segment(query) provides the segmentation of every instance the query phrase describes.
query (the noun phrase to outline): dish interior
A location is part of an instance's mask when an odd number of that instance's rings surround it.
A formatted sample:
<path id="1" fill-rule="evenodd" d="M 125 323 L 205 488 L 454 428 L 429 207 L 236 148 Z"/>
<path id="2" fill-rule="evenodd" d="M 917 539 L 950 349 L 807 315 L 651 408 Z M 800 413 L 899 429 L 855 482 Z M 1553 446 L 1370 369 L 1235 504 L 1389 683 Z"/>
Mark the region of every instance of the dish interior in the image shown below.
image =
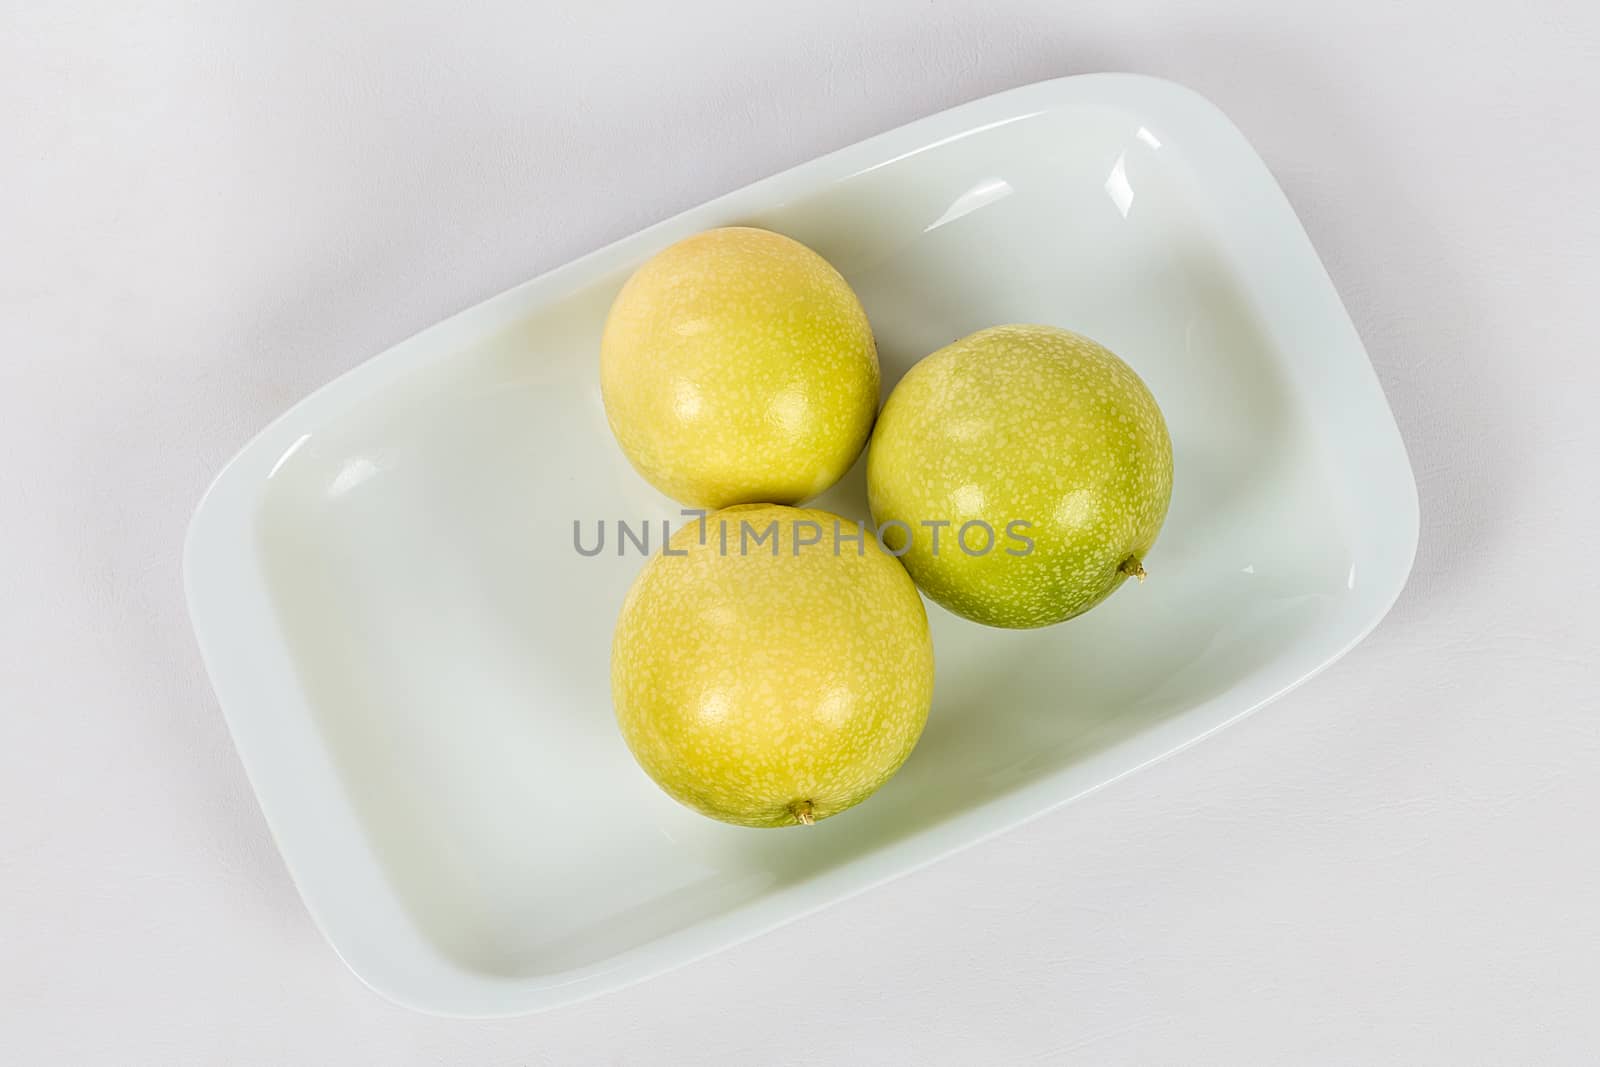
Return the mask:
<path id="1" fill-rule="evenodd" d="M 850 176 L 763 212 L 715 220 L 771 227 L 807 243 L 833 262 L 857 289 L 877 332 L 887 391 L 917 358 L 975 329 L 1002 322 L 1058 323 L 1100 340 L 1136 367 L 1163 406 L 1174 441 L 1177 485 L 1146 584 L 1129 583 L 1090 615 L 1045 631 L 1003 632 L 972 625 L 930 605 L 939 679 L 923 741 L 901 773 L 865 805 L 809 829 L 761 831 L 718 825 L 672 803 L 635 766 L 614 728 L 607 683 L 611 625 L 642 556 L 617 553 L 616 520 L 651 524 L 651 548 L 679 510 L 631 471 L 608 432 L 598 392 L 595 354 L 606 309 L 635 261 L 553 302 L 532 296 L 512 326 L 439 355 L 319 427 L 278 463 L 256 516 L 256 551 L 300 684 L 382 868 L 417 930 L 457 967 L 484 975 L 534 977 L 588 967 L 884 848 L 1089 758 L 1226 691 L 1326 625 L 1355 592 L 1354 554 L 1304 394 L 1288 376 L 1297 354 L 1276 351 L 1225 253 L 1179 144 L 1112 106 L 1067 106 L 980 129 Z M 865 518 L 862 463 L 818 505 Z M 574 550 L 574 522 L 591 548 L 605 519 L 605 551 L 590 559 Z"/>

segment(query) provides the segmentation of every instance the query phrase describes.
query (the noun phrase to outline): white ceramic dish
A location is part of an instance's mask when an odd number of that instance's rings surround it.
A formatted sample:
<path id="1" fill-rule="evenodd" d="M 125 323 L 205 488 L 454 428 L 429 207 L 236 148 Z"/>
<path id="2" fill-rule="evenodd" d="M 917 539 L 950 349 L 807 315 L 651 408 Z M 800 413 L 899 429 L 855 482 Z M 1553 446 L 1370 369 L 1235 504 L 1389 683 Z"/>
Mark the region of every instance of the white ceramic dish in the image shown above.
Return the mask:
<path id="1" fill-rule="evenodd" d="M 1338 658 L 1376 625 L 1406 581 L 1419 529 L 1415 488 L 1403 446 L 1361 343 L 1289 204 L 1239 132 L 1210 103 L 1168 82 L 1099 74 L 1030 85 L 924 119 L 716 200 L 487 301 L 376 357 L 299 404 L 253 440 L 219 477 L 193 517 L 184 572 L 199 643 L 250 778 L 306 904 L 345 961 L 378 991 L 423 1010 L 465 1016 L 525 1013 L 622 985 L 746 938 L 1044 812 L 1170 753 L 1277 697 Z M 677 516 L 627 465 L 607 433 L 596 382 L 597 337 L 611 297 L 634 266 L 678 237 L 731 222 L 772 227 L 816 247 L 856 285 L 878 334 L 888 389 L 918 357 L 980 326 L 1015 321 L 1063 324 L 1101 340 L 1134 364 L 1165 408 L 1176 448 L 1176 494 L 1146 582 L 1067 625 L 1023 634 L 983 629 L 931 607 L 939 669 L 935 705 L 923 741 L 899 776 L 861 808 L 807 830 L 758 831 L 718 825 L 673 804 L 637 770 L 614 729 L 606 671 L 611 624 L 640 558 L 577 555 L 572 523 Z M 861 465 L 821 505 L 862 516 Z"/>

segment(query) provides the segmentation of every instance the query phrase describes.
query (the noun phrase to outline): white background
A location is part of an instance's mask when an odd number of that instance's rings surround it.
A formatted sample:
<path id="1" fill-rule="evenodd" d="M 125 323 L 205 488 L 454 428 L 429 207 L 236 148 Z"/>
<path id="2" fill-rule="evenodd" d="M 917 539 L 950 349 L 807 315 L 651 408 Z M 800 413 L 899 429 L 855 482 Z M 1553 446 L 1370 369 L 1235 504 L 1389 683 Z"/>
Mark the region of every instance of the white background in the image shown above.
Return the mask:
<path id="1" fill-rule="evenodd" d="M 1594 1063 L 1600 1055 L 1600 584 L 1596 580 L 1600 365 L 1600 15 L 1594 3 L 1289 5 L 1280 0 L 1100 3 L 559 3 L 504 0 L 472 12 L 311 3 L 46 5 L 6 0 L 0 16 L 0 1061 L 22 1064 Z M 1192 85 L 1234 117 L 1288 189 L 1368 345 L 1411 452 L 1422 500 L 1422 543 L 1409 589 L 1371 640 L 1306 688 L 1200 746 L 1034 824 L 749 944 L 621 993 L 530 1019 L 475 1023 L 428 1018 L 385 1003 L 348 973 L 311 927 L 256 810 L 196 655 L 182 605 L 177 560 L 186 519 L 209 477 L 259 426 L 314 387 L 433 321 L 641 226 L 777 170 L 953 104 L 1040 78 L 1107 68 L 1157 74 Z"/>

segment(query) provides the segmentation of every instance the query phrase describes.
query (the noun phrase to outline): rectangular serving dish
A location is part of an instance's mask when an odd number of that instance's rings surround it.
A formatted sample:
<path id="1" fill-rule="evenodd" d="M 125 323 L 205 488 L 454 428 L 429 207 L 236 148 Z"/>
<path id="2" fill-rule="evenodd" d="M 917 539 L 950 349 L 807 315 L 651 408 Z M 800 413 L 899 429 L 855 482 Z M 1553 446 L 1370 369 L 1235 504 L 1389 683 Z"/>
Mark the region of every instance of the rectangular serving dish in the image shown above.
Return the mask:
<path id="1" fill-rule="evenodd" d="M 1402 442 L 1360 340 L 1284 195 L 1243 137 L 1216 108 L 1183 87 L 1143 77 L 1105 73 L 1044 82 L 953 108 L 719 198 L 489 300 L 377 356 L 300 403 L 260 434 L 220 474 L 191 521 L 184 577 L 198 640 L 238 749 L 291 873 L 317 923 L 353 970 L 381 993 L 427 1012 L 477 1016 L 525 1013 L 621 986 L 749 937 L 1040 814 L 1169 754 L 1268 702 L 1335 661 L 1378 623 L 1407 579 L 1419 529 L 1415 486 Z M 1177 484 L 1146 584 L 1125 587 L 1089 616 L 1026 633 L 982 629 L 930 605 L 939 675 L 924 739 L 900 774 L 860 808 L 806 830 L 758 831 L 716 824 L 673 804 L 637 770 L 614 728 L 606 670 L 611 626 L 641 558 L 576 553 L 572 524 L 676 518 L 678 509 L 635 476 L 610 438 L 597 392 L 597 342 L 609 301 L 634 267 L 677 238 L 724 223 L 766 226 L 809 243 L 856 286 L 878 335 L 887 391 L 917 358 L 972 330 L 1002 322 L 1056 323 L 1098 338 L 1136 367 L 1164 408 L 1174 440 Z M 819 505 L 864 517 L 861 465 Z"/>

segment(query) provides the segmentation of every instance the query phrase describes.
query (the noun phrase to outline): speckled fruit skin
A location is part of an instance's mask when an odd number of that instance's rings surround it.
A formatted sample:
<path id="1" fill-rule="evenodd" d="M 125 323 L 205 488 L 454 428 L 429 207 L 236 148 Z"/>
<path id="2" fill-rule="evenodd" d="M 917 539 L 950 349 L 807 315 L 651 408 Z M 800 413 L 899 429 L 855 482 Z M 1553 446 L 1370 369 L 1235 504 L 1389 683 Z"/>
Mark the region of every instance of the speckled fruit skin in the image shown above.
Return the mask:
<path id="1" fill-rule="evenodd" d="M 1172 486 L 1172 446 L 1164 418 L 1151 393 L 1131 368 L 1101 344 L 1069 331 L 1049 326 L 1010 325 L 981 330 L 938 351 L 916 364 L 894 390 L 877 421 L 868 456 L 869 501 L 874 520 L 906 522 L 914 532 L 902 561 L 926 595 L 957 614 L 993 626 L 1028 629 L 1071 619 L 1101 602 L 1141 566 L 1166 517 Z M 995 529 L 995 547 L 985 555 L 968 555 L 954 540 L 960 526 L 981 519 Z M 1005 533 L 1013 519 L 1031 522 L 1032 551 Z M 948 520 L 935 556 L 930 532 L 921 522 Z M 985 544 L 982 528 L 973 527 L 967 541 L 975 552 Z M 891 533 L 885 539 L 897 550 L 905 541 Z"/>
<path id="2" fill-rule="evenodd" d="M 617 720 L 627 744 L 640 765 L 671 797 L 715 819 L 753 827 L 785 826 L 827 818 L 860 802 L 892 776 L 915 746 L 927 719 L 933 683 L 933 656 L 925 609 L 912 581 L 866 530 L 863 550 L 844 538 L 835 556 L 834 523 L 849 537 L 862 531 L 856 524 L 820 510 L 752 504 L 720 511 L 677 530 L 670 543 L 676 555 L 658 554 L 648 563 L 628 593 L 615 632 L 610 673 Z M 766 543 L 740 554 L 741 522 L 750 524 L 753 538 L 776 521 L 778 556 Z M 803 521 L 816 522 L 823 532 L 820 542 L 795 550 L 796 532 L 813 537 Z M 729 552 L 720 551 L 722 529 L 728 529 Z"/>
<path id="3" fill-rule="evenodd" d="M 850 286 L 830 264 L 803 244 L 764 229 L 732 227 L 707 231 L 674 244 L 644 264 L 627 282 L 611 307 L 601 345 L 601 390 L 610 427 L 631 463 L 653 486 L 682 503 L 712 509 L 745 502 L 798 503 L 826 490 L 853 465 L 867 439 L 878 403 L 880 373 L 874 340 L 864 310 Z"/>

